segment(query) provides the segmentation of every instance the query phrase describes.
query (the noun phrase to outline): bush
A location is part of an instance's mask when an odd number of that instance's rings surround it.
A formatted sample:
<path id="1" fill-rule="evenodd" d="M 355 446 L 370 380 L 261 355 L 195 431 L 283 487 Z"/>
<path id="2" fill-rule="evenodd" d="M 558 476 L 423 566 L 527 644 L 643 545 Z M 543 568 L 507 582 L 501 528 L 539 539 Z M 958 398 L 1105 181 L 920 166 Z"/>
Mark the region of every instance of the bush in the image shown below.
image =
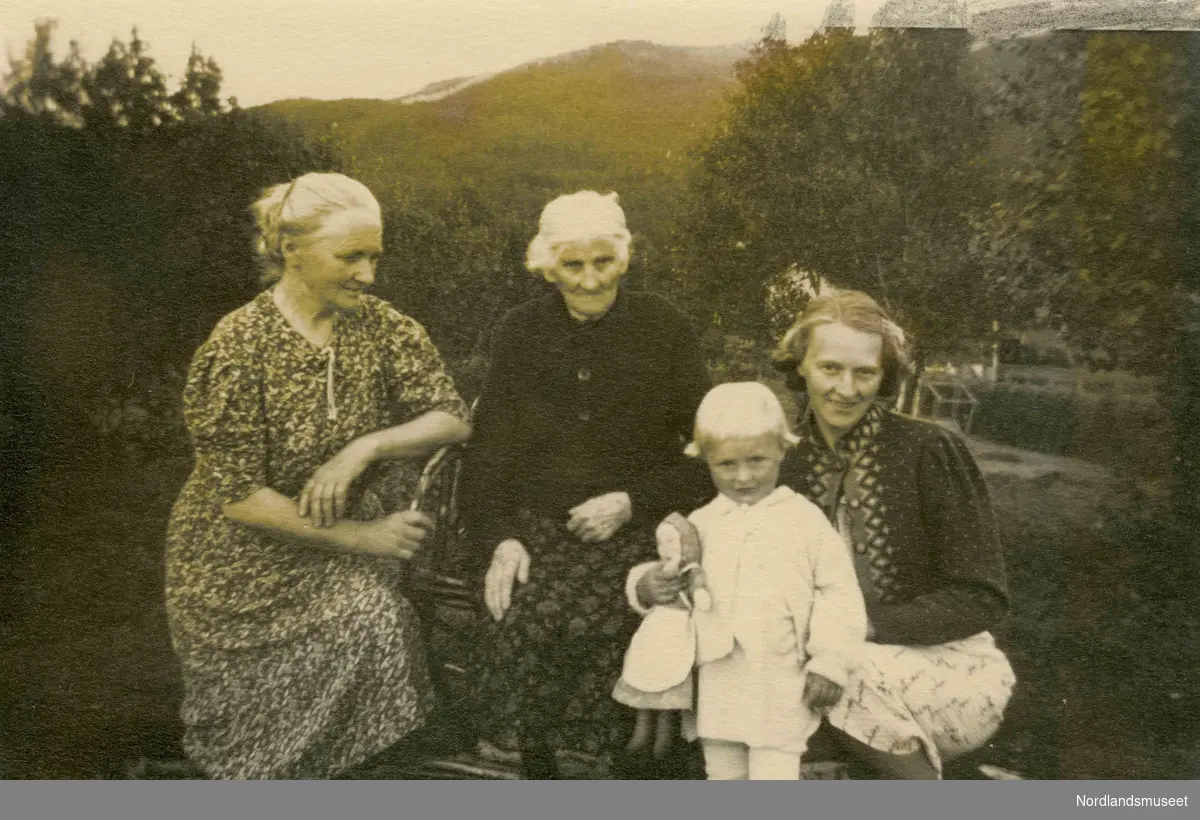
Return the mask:
<path id="1" fill-rule="evenodd" d="M 1071 456 L 1094 462 L 1135 477 L 1147 478 L 1158 477 L 1169 468 L 1172 452 L 1172 422 L 1169 408 L 1158 391 L 1144 386 L 1135 393 L 1120 392 L 1107 382 L 1097 390 L 1075 391 L 1008 386 L 972 386 L 979 401 L 972 422 L 971 433 L 998 443 L 1053 455 Z"/>
<path id="2" fill-rule="evenodd" d="M 764 346 L 744 337 L 721 333 L 713 328 L 702 337 L 702 345 L 712 379 L 714 384 L 743 381 L 765 381 L 778 375 L 770 365 L 769 354 Z"/>
<path id="3" fill-rule="evenodd" d="M 1067 455 L 1072 448 L 1077 412 L 1073 394 L 1006 387 L 992 389 L 975 392 L 979 402 L 972 420 L 971 433 L 999 443 L 1053 455 Z"/>

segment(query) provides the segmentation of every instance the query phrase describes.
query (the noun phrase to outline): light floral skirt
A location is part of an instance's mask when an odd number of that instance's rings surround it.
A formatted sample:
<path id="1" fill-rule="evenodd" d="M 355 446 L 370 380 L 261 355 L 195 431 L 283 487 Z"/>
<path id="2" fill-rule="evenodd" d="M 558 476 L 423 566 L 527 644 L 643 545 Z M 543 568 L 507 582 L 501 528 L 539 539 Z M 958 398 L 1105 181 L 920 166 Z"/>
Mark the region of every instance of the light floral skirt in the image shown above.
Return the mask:
<path id="1" fill-rule="evenodd" d="M 943 761 L 982 747 L 997 732 L 1016 681 L 1012 667 L 989 633 L 984 632 L 965 639 L 935 646 L 900 646 L 869 643 L 860 666 L 852 672 L 844 696 L 827 714 L 832 726 L 880 751 L 902 756 L 923 749 L 940 776 Z"/>

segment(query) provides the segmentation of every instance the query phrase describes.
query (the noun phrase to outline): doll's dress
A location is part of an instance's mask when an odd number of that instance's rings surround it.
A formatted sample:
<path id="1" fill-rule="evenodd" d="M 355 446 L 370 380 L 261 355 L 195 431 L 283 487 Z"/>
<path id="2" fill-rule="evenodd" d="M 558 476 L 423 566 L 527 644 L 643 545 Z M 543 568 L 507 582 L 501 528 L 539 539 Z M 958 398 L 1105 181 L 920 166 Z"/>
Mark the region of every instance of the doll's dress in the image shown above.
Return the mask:
<path id="1" fill-rule="evenodd" d="M 625 656 L 622 674 L 613 691 L 613 699 L 632 708 L 656 710 L 693 710 L 695 698 L 693 672 L 696 659 L 696 631 L 692 612 L 680 606 L 655 606 L 644 618 L 633 638 Z"/>

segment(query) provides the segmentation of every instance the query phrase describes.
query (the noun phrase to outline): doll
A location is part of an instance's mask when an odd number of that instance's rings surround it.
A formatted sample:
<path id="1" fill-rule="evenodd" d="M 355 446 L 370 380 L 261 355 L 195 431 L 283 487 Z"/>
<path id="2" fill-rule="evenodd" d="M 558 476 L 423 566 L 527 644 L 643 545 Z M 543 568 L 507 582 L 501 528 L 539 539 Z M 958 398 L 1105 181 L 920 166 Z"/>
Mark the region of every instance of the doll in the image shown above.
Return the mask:
<path id="1" fill-rule="evenodd" d="M 656 529 L 657 550 L 667 575 L 685 574 L 689 579 L 677 602 L 668 606 L 656 606 L 645 616 L 626 653 L 622 675 L 613 692 L 615 700 L 637 710 L 634 732 L 625 750 L 632 755 L 645 754 L 653 741 L 652 755 L 656 761 L 664 757 L 672 742 L 674 711 L 693 709 L 694 695 L 693 669 L 696 655 L 696 640 L 692 609 L 708 610 L 711 606 L 711 597 L 706 587 L 700 565 L 701 543 L 695 527 L 682 515 L 673 512 Z"/>

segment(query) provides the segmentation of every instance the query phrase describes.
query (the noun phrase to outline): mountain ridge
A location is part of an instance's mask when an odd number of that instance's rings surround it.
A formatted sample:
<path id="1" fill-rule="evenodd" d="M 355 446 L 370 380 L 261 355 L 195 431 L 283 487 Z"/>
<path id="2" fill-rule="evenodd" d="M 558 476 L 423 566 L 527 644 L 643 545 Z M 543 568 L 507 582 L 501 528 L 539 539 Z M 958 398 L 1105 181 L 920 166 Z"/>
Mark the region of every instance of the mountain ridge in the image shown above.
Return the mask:
<path id="1" fill-rule="evenodd" d="M 617 40 L 567 52 L 538 58 L 493 72 L 436 80 L 412 92 L 397 97 L 385 98 L 349 97 L 330 100 L 307 97 L 288 97 L 262 104 L 255 107 L 268 109 L 292 103 L 333 103 L 370 101 L 374 102 L 411 104 L 419 102 L 436 102 L 471 87 L 506 75 L 546 66 L 565 65 L 586 60 L 606 51 L 616 51 L 634 59 L 650 56 L 665 57 L 670 54 L 700 62 L 709 62 L 715 66 L 731 66 L 749 54 L 752 43 L 711 46 L 680 46 L 659 44 L 644 40 Z"/>

